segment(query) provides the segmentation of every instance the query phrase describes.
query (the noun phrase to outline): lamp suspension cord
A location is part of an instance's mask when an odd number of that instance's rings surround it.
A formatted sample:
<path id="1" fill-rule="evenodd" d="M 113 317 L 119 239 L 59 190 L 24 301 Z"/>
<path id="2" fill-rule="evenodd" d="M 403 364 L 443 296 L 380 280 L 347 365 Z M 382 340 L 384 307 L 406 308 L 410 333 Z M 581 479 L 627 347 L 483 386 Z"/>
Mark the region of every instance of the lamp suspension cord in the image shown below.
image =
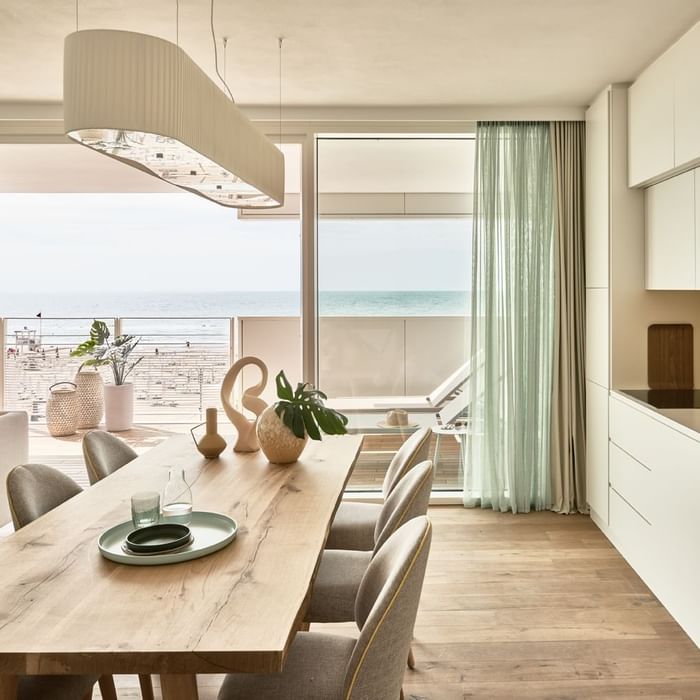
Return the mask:
<path id="1" fill-rule="evenodd" d="M 75 26 L 77 32 L 79 29 L 79 0 L 75 0 Z"/>
<path id="2" fill-rule="evenodd" d="M 278 37 L 279 57 L 279 138 L 280 150 L 282 143 L 282 51 L 283 37 Z"/>
<path id="3" fill-rule="evenodd" d="M 214 24 L 214 0 L 211 0 L 210 9 L 210 23 L 214 49 L 215 67 L 215 71 L 225 88 L 232 102 L 236 103 L 226 81 L 222 76 L 219 70 L 218 61 L 218 54 Z"/>
<path id="4" fill-rule="evenodd" d="M 175 16 L 176 40 L 176 44 L 179 48 L 179 0 L 176 0 L 175 7 L 176 11 Z"/>
<path id="5" fill-rule="evenodd" d="M 228 37 L 222 37 L 223 49 L 223 53 L 224 57 L 223 62 L 223 77 L 225 83 L 227 79 L 227 47 Z"/>

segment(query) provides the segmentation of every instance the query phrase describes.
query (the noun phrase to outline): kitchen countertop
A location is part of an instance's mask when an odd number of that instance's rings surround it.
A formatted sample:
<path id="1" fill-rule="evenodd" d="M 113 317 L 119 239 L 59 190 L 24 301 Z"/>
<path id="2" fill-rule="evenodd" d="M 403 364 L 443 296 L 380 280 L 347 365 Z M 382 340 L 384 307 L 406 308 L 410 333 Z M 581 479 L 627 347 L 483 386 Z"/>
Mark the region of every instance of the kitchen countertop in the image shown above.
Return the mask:
<path id="1" fill-rule="evenodd" d="M 700 390 L 680 390 L 676 391 L 639 389 L 637 390 L 611 390 L 611 395 L 635 406 L 644 409 L 672 428 L 700 442 Z"/>

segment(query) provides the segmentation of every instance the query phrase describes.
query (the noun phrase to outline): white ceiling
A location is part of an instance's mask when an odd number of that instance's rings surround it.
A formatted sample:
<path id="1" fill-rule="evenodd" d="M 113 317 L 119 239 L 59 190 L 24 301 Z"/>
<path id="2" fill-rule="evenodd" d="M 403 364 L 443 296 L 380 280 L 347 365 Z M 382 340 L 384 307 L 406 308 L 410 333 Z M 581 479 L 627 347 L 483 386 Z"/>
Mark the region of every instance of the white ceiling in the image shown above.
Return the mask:
<path id="1" fill-rule="evenodd" d="M 277 103 L 277 37 L 284 34 L 284 101 L 286 105 L 361 106 L 434 105 L 583 106 L 607 83 L 630 80 L 700 18 L 700 0 L 254 0 L 216 0 L 216 35 L 229 37 L 227 75 L 237 101 L 251 106 Z M 75 28 L 74 0 L 0 0 L 0 101 L 60 101 L 62 97 L 62 40 Z M 80 28 L 119 28 L 175 38 L 175 0 L 79 0 Z M 213 73 L 213 53 L 209 24 L 209 0 L 180 0 L 180 44 L 203 67 Z"/>

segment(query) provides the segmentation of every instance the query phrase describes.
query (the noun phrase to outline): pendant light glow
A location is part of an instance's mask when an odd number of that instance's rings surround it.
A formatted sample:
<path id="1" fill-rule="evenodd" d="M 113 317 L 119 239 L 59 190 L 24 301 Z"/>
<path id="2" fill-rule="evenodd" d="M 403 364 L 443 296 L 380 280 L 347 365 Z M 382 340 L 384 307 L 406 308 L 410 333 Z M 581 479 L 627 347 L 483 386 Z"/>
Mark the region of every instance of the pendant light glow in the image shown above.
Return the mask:
<path id="1" fill-rule="evenodd" d="M 107 30 L 83 30 L 66 36 L 64 58 L 64 129 L 69 137 L 82 144 L 224 206 L 242 208 L 266 208 L 280 206 L 284 201 L 284 157 L 280 150 L 248 120 L 236 106 L 177 45 L 156 37 L 130 32 Z"/>

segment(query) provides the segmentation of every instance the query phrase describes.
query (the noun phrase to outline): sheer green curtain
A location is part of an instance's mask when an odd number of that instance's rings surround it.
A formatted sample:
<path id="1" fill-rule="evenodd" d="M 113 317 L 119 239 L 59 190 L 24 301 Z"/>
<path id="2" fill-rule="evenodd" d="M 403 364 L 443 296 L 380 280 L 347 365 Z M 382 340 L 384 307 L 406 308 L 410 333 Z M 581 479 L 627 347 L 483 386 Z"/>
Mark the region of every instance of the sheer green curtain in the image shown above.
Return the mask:
<path id="1" fill-rule="evenodd" d="M 464 504 L 520 512 L 551 507 L 550 462 L 550 435 L 555 322 L 555 214 L 552 153 L 549 122 L 490 123 L 481 121 L 477 126 L 476 145 L 472 301 L 472 366 L 478 368 L 470 385 L 472 430 L 469 441 L 469 466 L 465 474 Z"/>

